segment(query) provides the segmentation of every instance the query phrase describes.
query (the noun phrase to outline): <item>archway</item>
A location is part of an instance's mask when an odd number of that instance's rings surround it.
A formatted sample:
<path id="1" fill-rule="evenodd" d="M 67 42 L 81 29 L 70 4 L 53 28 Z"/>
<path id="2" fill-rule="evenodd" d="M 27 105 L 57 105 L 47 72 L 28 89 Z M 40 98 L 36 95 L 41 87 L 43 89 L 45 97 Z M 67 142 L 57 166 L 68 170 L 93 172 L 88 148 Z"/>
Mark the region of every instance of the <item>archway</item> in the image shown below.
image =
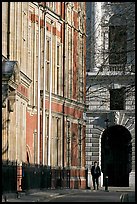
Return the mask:
<path id="1" fill-rule="evenodd" d="M 101 140 L 101 167 L 103 174 L 103 185 L 105 185 L 105 177 L 108 176 L 108 185 L 111 186 L 123 186 L 128 187 L 129 185 L 129 174 L 131 171 L 132 148 L 131 139 L 131 135 L 129 131 L 124 127 L 121 125 L 117 125 L 109 127 L 103 132 Z"/>

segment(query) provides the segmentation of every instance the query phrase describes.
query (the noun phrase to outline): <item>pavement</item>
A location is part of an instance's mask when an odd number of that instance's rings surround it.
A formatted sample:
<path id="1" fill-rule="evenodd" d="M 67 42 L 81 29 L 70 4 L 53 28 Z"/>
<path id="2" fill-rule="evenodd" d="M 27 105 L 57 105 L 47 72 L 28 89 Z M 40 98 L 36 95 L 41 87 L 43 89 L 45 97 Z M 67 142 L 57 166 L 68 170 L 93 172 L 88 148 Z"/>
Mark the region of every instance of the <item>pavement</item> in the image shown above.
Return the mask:
<path id="1" fill-rule="evenodd" d="M 61 188 L 63 189 L 58 188 L 60 189 L 45 189 L 39 190 L 41 189 L 30 190 L 26 192 L 15 193 L 11 193 L 3 194 L 2 197 L 2 202 L 39 202 L 43 201 L 48 202 L 50 199 L 55 198 L 60 195 L 70 194 L 70 195 L 75 193 L 79 193 L 85 191 L 93 191 L 90 189 L 65 189 Z M 121 197 L 120 195 L 121 202 L 135 202 L 135 189 L 131 187 L 108 187 L 108 191 L 111 192 L 121 192 Z M 105 189 L 104 187 L 100 187 L 99 191 L 105 191 Z"/>

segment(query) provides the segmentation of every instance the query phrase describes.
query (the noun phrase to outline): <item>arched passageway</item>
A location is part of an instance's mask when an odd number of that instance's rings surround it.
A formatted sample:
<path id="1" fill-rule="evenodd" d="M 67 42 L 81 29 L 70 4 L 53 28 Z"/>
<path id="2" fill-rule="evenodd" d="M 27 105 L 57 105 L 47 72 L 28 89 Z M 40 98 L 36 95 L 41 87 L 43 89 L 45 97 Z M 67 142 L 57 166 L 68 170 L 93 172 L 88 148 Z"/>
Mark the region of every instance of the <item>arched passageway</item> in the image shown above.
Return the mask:
<path id="1" fill-rule="evenodd" d="M 129 174 L 131 171 L 132 148 L 131 139 L 131 135 L 129 131 L 124 127 L 121 125 L 114 125 L 116 126 L 107 127 L 109 128 L 105 129 L 102 135 L 101 142 L 101 167 L 103 174 L 103 185 L 105 185 L 105 177 L 108 176 L 108 185 L 111 186 L 123 186 L 128 187 L 129 185 Z"/>

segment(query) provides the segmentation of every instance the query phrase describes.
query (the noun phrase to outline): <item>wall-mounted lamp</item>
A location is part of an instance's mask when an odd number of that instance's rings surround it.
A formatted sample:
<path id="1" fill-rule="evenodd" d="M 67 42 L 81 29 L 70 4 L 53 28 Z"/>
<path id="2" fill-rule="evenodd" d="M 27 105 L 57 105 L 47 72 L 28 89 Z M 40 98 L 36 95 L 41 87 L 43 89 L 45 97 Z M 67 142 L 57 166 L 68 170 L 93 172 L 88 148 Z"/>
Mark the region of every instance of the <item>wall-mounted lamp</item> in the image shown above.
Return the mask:
<path id="1" fill-rule="evenodd" d="M 7 61 L 3 60 L 2 63 L 2 107 L 6 107 L 5 103 L 4 102 L 5 100 L 8 96 L 8 92 L 9 86 L 8 82 L 14 73 L 15 71 L 15 66 L 17 62 L 18 61 Z"/>
<path id="2" fill-rule="evenodd" d="M 12 75 L 14 71 L 14 67 L 17 62 L 18 61 L 3 61 L 2 64 L 2 77 L 6 77 L 4 78 L 9 79 Z"/>

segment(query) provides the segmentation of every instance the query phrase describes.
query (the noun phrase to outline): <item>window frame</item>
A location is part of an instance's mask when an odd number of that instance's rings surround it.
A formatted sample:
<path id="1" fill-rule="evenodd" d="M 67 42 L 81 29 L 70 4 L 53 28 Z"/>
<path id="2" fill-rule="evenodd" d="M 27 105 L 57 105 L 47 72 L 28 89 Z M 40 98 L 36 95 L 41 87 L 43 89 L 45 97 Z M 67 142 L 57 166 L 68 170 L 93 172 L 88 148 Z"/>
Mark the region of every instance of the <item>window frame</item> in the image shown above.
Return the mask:
<path id="1" fill-rule="evenodd" d="M 111 89 L 109 90 L 110 94 L 110 110 L 125 110 L 126 105 L 125 94 L 125 87 L 121 87 L 123 88 L 119 88 Z M 118 98 L 119 95 L 121 99 Z M 115 100 L 114 101 L 114 102 L 111 101 Z"/>

